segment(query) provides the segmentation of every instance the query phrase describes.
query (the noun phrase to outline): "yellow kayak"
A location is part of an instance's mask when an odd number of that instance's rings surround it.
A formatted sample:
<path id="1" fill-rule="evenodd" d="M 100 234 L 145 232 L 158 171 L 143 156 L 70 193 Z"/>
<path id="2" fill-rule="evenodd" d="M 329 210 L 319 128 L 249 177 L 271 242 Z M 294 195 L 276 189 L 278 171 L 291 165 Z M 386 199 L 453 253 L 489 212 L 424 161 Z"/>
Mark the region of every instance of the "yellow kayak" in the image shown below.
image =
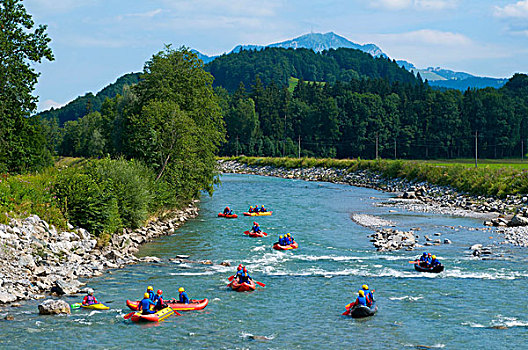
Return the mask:
<path id="1" fill-rule="evenodd" d="M 257 212 L 259 213 L 251 212 L 253 213 L 245 212 L 243 213 L 245 217 L 246 216 L 268 216 L 272 215 L 272 211 L 269 211 L 265 212 Z"/>
<path id="2" fill-rule="evenodd" d="M 81 303 L 80 307 L 87 309 L 102 310 L 108 310 L 109 308 L 109 307 L 101 303 L 97 303 L 99 304 L 83 305 Z"/>

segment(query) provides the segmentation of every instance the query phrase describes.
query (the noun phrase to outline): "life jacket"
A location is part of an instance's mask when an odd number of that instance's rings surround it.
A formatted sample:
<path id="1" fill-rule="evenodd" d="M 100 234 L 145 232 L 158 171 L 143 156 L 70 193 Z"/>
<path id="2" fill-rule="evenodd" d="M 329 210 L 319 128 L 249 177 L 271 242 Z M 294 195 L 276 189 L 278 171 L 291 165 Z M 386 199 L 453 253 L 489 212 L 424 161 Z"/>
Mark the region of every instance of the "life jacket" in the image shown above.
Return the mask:
<path id="1" fill-rule="evenodd" d="M 249 274 L 247 273 L 243 273 L 240 275 L 240 279 L 239 282 L 241 283 L 245 282 L 249 282 L 250 277 L 251 278 Z"/>
<path id="2" fill-rule="evenodd" d="M 368 290 L 363 289 L 365 295 L 366 303 L 367 301 L 367 306 L 370 306 L 372 304 L 373 300 L 373 295 L 371 291 L 367 289 Z"/>
<path id="3" fill-rule="evenodd" d="M 356 300 L 357 301 L 356 305 L 368 306 L 367 305 L 367 301 L 365 297 L 358 296 Z"/>
<path id="4" fill-rule="evenodd" d="M 260 230 L 260 226 L 256 225 L 254 225 L 252 229 L 253 232 L 259 232 Z"/>
<path id="5" fill-rule="evenodd" d="M 150 310 L 150 306 L 154 304 L 153 303 L 151 299 L 145 298 L 140 301 L 139 310 L 148 311 Z"/>
<path id="6" fill-rule="evenodd" d="M 88 296 L 85 296 L 83 303 L 87 305 L 89 305 L 96 304 L 97 302 L 94 296 L 90 295 L 86 295 Z"/>
<path id="7" fill-rule="evenodd" d="M 149 295 L 149 299 L 154 302 L 155 302 L 156 298 L 157 295 L 152 291 L 148 291 Z"/>
<path id="8" fill-rule="evenodd" d="M 189 302 L 189 300 L 187 294 L 185 292 L 181 292 L 179 296 L 179 301 L 180 303 L 184 303 L 188 304 Z"/>
<path id="9" fill-rule="evenodd" d="M 435 266 L 440 265 L 440 263 L 438 259 L 433 259 L 430 264 L 431 266 Z"/>

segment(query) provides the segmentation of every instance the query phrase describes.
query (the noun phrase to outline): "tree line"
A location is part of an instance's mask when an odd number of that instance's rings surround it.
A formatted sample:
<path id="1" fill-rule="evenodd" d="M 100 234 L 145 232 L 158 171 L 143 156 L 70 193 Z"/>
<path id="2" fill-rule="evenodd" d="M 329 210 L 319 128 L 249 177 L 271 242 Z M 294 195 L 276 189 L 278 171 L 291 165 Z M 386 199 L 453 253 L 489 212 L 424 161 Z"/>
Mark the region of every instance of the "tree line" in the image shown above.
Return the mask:
<path id="1" fill-rule="evenodd" d="M 221 150 L 223 155 L 276 156 L 303 156 L 314 157 L 361 158 L 372 159 L 376 157 L 376 150 L 379 157 L 420 159 L 474 157 L 476 140 L 478 147 L 479 157 L 488 158 L 519 157 L 528 138 L 528 76 L 516 73 L 503 88 L 470 89 L 462 93 L 457 90 L 438 91 L 432 88 L 426 83 L 404 83 L 397 81 L 391 83 L 386 79 L 352 79 L 348 82 L 337 82 L 333 84 L 322 84 L 300 80 L 293 91 L 273 82 L 265 87 L 258 76 L 248 89 L 242 82 L 234 93 L 230 95 L 224 88 L 215 88 L 221 99 L 228 140 Z"/>

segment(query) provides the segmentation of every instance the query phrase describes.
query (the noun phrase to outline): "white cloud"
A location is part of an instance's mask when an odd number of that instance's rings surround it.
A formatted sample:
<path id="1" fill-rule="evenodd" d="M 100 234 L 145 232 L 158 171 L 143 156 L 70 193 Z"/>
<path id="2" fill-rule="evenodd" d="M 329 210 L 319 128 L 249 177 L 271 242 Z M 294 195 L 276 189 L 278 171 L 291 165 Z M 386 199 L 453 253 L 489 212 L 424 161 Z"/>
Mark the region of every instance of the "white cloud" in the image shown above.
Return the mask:
<path id="1" fill-rule="evenodd" d="M 458 5 L 456 0 L 373 0 L 370 5 L 372 6 L 386 10 L 402 10 L 406 9 L 427 10 L 441 10 L 445 9 L 454 8 Z"/>
<path id="2" fill-rule="evenodd" d="M 380 46 L 391 58 L 404 59 L 414 63 L 417 67 L 438 66 L 444 66 L 456 65 L 463 61 L 493 59 L 510 57 L 511 53 L 504 49 L 487 43 L 482 43 L 476 42 L 463 34 L 451 32 L 426 29 L 421 30 L 392 34 L 371 34 L 360 39 L 366 42 L 374 42 Z"/>
<path id="3" fill-rule="evenodd" d="M 39 110 L 42 111 L 48 110 L 52 108 L 52 107 L 56 109 L 62 107 L 68 103 L 59 103 L 51 99 L 49 99 L 39 103 Z"/>
<path id="4" fill-rule="evenodd" d="M 155 10 L 139 13 L 134 13 L 126 14 L 118 16 L 118 20 L 122 20 L 124 18 L 139 18 L 143 19 L 148 18 L 152 18 L 163 12 L 163 10 L 161 9 L 157 9 Z"/>
<path id="5" fill-rule="evenodd" d="M 494 12 L 495 16 L 499 17 L 516 18 L 528 18 L 528 0 L 523 0 L 517 2 L 513 4 L 509 4 L 503 7 L 495 6 L 495 10 Z"/>

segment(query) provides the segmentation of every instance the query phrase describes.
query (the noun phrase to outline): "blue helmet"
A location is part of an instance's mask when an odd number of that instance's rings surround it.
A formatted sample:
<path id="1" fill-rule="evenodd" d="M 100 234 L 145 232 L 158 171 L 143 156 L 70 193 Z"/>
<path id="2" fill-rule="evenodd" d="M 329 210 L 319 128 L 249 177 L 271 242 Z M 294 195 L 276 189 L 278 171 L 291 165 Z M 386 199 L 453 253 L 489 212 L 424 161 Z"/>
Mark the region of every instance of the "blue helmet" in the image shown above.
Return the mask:
<path id="1" fill-rule="evenodd" d="M 423 256 L 427 256 L 427 252 L 425 252 L 424 251 Z"/>

